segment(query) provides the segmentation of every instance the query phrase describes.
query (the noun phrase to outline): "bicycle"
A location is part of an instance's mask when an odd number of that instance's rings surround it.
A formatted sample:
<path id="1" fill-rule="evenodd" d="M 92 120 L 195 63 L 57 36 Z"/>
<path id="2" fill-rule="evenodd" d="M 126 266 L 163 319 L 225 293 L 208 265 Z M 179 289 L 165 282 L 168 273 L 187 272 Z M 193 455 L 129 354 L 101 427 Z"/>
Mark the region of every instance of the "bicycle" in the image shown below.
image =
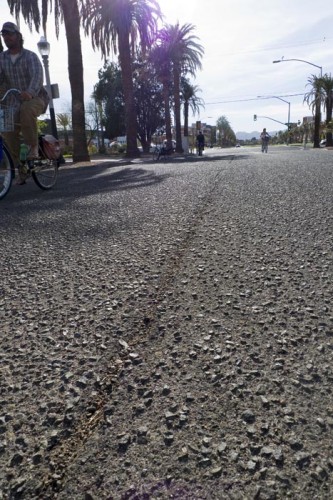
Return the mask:
<path id="1" fill-rule="evenodd" d="M 3 103 L 10 94 L 18 96 L 21 92 L 17 89 L 9 89 L 0 100 L 0 200 L 4 198 L 10 191 L 15 174 L 15 166 L 10 151 L 3 140 L 2 133 L 14 131 L 14 117 L 17 106 L 8 106 Z M 32 177 L 37 186 L 43 190 L 49 190 L 55 185 L 58 175 L 59 159 L 49 158 L 45 151 L 43 143 L 43 135 L 40 134 L 38 140 L 39 157 L 35 159 L 20 158 L 20 170 L 27 175 L 27 178 Z"/>
<path id="2" fill-rule="evenodd" d="M 263 154 L 264 152 L 267 153 L 268 151 L 268 140 L 262 140 L 262 146 L 261 150 Z"/>
<path id="3" fill-rule="evenodd" d="M 164 145 L 156 145 L 156 146 L 153 152 L 153 160 L 155 161 L 159 161 L 162 156 L 164 159 L 165 160 L 167 156 L 171 155 L 175 150 L 174 146 L 172 144 L 172 146 L 168 148 L 166 144 L 162 144 Z"/>
<path id="4" fill-rule="evenodd" d="M 263 131 L 260 136 L 261 140 L 261 149 L 262 153 L 267 153 L 268 149 L 268 144 L 270 137 L 271 136 L 267 133 L 265 128 L 264 127 Z"/>

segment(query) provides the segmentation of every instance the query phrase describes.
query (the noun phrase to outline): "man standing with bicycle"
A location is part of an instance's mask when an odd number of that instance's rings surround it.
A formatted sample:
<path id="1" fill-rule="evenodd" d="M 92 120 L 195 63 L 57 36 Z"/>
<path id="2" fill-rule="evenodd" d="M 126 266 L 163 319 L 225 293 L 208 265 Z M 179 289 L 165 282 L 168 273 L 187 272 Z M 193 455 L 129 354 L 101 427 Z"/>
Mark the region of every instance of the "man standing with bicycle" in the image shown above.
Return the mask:
<path id="1" fill-rule="evenodd" d="M 270 137 L 270 136 L 267 132 L 265 127 L 260 135 L 260 137 L 262 145 L 262 152 L 266 152 L 267 154 L 268 148 L 268 144 Z"/>
<path id="2" fill-rule="evenodd" d="M 17 26 L 11 22 L 5 22 L 0 33 L 8 50 L 0 53 L 0 86 L 3 91 L 13 88 L 19 89 L 20 93 L 18 99 L 12 96 L 9 104 L 18 108 L 15 117 L 15 127 L 13 132 L 7 132 L 3 134 L 12 155 L 15 164 L 19 169 L 19 184 L 24 184 L 26 178 L 24 173 L 20 169 L 19 153 L 20 147 L 20 131 L 22 134 L 24 142 L 28 147 L 27 158 L 32 159 L 38 157 L 38 142 L 37 117 L 46 111 L 49 100 L 47 92 L 43 86 L 43 67 L 37 55 L 33 52 L 23 48 L 23 38 Z"/>

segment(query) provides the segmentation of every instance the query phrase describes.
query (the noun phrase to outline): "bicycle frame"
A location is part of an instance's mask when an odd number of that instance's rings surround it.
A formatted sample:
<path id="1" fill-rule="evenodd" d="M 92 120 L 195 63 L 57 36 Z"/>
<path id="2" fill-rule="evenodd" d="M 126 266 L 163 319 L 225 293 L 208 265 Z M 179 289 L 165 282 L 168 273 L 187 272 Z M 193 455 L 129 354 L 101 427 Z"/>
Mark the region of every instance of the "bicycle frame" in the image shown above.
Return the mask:
<path id="1" fill-rule="evenodd" d="M 48 158 L 43 148 L 41 137 L 40 135 L 38 147 L 39 151 L 38 158 L 34 159 L 20 158 L 20 172 L 24 177 L 23 184 L 27 178 L 32 177 L 37 186 L 44 190 L 48 190 L 52 188 L 56 182 L 58 174 L 59 160 Z M 15 177 L 15 166 L 10 152 L 3 139 L 3 135 L 0 135 L 0 200 L 6 196 L 11 188 L 12 182 Z M 0 100 L 0 106 L 10 94 L 20 94 L 20 91 L 16 89 L 9 89 Z M 14 127 L 14 121 L 11 128 L 5 124 L 5 116 L 3 113 L 4 120 L 0 124 L 2 127 L 2 131 L 11 131 Z"/>

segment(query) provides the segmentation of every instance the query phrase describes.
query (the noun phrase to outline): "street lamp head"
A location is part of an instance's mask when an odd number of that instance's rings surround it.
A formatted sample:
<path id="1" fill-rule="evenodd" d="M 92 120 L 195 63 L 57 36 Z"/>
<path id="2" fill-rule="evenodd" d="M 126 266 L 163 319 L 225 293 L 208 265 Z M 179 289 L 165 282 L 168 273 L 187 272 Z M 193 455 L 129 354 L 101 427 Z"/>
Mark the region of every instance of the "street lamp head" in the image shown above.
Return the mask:
<path id="1" fill-rule="evenodd" d="M 274 60 L 273 63 L 285 62 L 294 61 L 302 62 L 307 64 L 311 65 L 320 69 L 320 76 L 322 76 L 322 67 L 311 62 L 301 59 L 291 58 L 293 59 L 284 59 L 284 57 L 283 57 L 279 60 Z"/>
<path id="2" fill-rule="evenodd" d="M 50 45 L 46 38 L 43 36 L 41 36 L 40 40 L 37 44 L 38 49 L 41 56 L 44 57 L 48 57 L 50 52 Z"/>

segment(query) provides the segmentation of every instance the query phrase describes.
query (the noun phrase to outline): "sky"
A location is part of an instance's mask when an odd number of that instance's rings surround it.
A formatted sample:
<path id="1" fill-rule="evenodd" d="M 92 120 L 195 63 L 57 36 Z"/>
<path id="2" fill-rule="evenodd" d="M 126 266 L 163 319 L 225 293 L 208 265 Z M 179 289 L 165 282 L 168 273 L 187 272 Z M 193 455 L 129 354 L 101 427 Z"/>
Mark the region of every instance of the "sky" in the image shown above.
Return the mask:
<path id="1" fill-rule="evenodd" d="M 325 0 L 278 0 L 262 2 L 255 0 L 158 0 L 167 24 L 193 24 L 193 33 L 205 50 L 202 62 L 202 69 L 191 82 L 202 90 L 198 94 L 205 104 L 198 115 L 190 117 L 194 121 L 199 120 L 214 126 L 218 118 L 224 116 L 228 119 L 233 130 L 251 132 L 266 127 L 268 131 L 285 130 L 289 108 L 291 123 L 312 115 L 308 105 L 303 103 L 304 94 L 309 90 L 308 79 L 312 74 L 319 75 L 321 66 L 323 74 L 333 72 L 333 4 Z M 54 101 L 55 113 L 70 112 L 71 95 L 67 67 L 67 45 L 64 27 L 61 26 L 59 40 L 55 35 L 52 13 L 47 30 L 47 37 L 51 47 L 49 62 L 51 82 L 59 84 L 60 98 Z M 90 100 L 94 85 L 98 80 L 98 72 L 104 63 L 99 52 L 92 51 L 90 40 L 82 35 L 82 43 L 86 104 Z M 24 39 L 24 47 L 37 52 L 37 43 L 42 33 L 31 32 L 21 19 L 20 26 Z M 7 0 L 0 0 L 2 21 L 15 21 L 9 12 Z M 307 62 L 290 61 L 286 59 L 299 59 Z M 282 59 L 281 63 L 273 64 L 274 60 Z"/>

